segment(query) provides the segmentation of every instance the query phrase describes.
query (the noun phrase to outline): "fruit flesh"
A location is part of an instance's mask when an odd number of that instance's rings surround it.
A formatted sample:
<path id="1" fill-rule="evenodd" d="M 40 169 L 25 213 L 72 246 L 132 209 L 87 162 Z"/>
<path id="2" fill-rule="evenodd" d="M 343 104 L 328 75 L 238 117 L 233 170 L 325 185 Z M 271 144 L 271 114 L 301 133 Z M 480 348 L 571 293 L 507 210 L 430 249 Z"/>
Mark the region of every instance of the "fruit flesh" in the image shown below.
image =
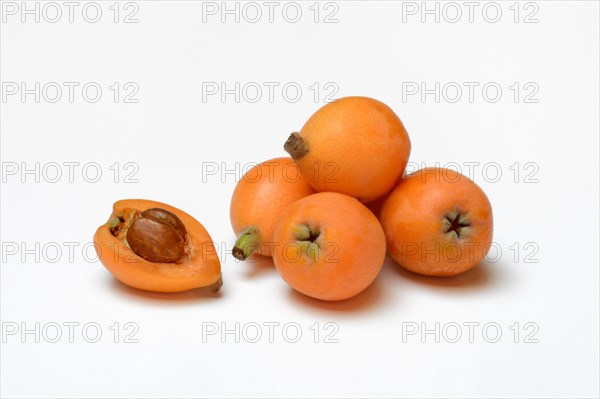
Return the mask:
<path id="1" fill-rule="evenodd" d="M 435 276 L 451 276 L 465 272 L 481 262 L 489 250 L 493 234 L 493 221 L 491 204 L 483 191 L 473 182 L 465 176 L 451 170 L 439 168 L 428 168 L 416 172 L 405 178 L 389 195 L 382 208 L 381 220 L 386 236 L 389 252 L 398 263 L 407 269 L 420 274 Z"/>
<path id="2" fill-rule="evenodd" d="M 214 290 L 222 284 L 221 277 L 220 262 L 210 235 L 198 221 L 186 213 L 169 205 L 149 200 L 132 199 L 118 201 L 113 206 L 113 211 L 107 223 L 99 227 L 94 236 L 94 246 L 103 265 L 119 280 L 127 285 L 143 290 L 159 292 L 178 292 L 207 286 Z M 188 238 L 183 257 L 175 262 L 151 262 L 137 255 L 129 246 L 125 237 L 127 232 L 127 224 L 134 213 L 144 211 L 152 208 L 161 208 L 173 213 L 181 220 L 186 227 Z"/>

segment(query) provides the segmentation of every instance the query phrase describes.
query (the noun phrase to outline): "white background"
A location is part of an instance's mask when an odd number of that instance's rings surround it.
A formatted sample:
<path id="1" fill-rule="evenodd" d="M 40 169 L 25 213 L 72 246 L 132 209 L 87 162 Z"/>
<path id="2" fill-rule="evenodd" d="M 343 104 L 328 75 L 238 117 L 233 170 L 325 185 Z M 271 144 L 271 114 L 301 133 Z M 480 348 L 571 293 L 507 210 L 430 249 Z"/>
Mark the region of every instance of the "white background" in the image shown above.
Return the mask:
<path id="1" fill-rule="evenodd" d="M 303 13 L 298 23 L 286 22 L 279 2 L 270 23 L 266 4 L 258 3 L 264 15 L 256 24 L 251 8 L 236 23 L 234 15 L 206 14 L 200 1 L 138 1 L 132 6 L 119 5 L 119 22 L 115 23 L 113 2 L 99 2 L 103 17 L 96 24 L 85 21 L 80 2 L 70 24 L 67 7 L 59 2 L 63 19 L 50 24 L 56 10 L 48 8 L 38 24 L 31 15 L 21 22 L 21 2 L 15 16 L 3 9 L 1 33 L 1 153 L 2 163 L 1 226 L 2 254 L 1 281 L 1 393 L 3 397 L 168 397 L 239 396 L 599 397 L 598 120 L 598 2 L 541 1 L 520 5 L 517 23 L 513 2 L 497 2 L 503 14 L 495 24 L 495 7 L 480 2 L 469 23 L 468 7 L 458 2 L 463 18 L 451 24 L 456 11 L 439 2 L 440 22 L 432 15 L 411 14 L 411 3 L 340 1 L 327 6 L 321 2 L 316 24 L 313 2 L 298 3 Z M 468 175 L 467 162 L 480 163 L 470 175 L 488 193 L 494 209 L 495 239 L 502 255 L 462 276 L 449 279 L 424 278 L 405 272 L 389 259 L 373 286 L 356 298 L 340 303 L 322 303 L 291 291 L 267 262 L 241 264 L 229 254 L 234 238 L 229 222 L 229 198 L 243 168 L 283 154 L 282 145 L 290 132 L 299 128 L 333 90 L 336 96 L 367 95 L 388 103 L 402 118 L 412 139 L 412 165 L 454 165 Z M 200 219 L 219 246 L 225 285 L 218 296 L 204 290 L 172 295 L 147 293 L 127 288 L 113 279 L 88 249 L 95 229 L 109 217 L 113 201 L 124 198 L 148 198 L 172 204 Z M 33 96 L 7 95 L 7 90 L 24 82 L 29 89 L 55 81 L 64 88 L 61 99 L 51 104 L 56 92 L 42 93 L 38 104 Z M 253 82 L 263 87 L 262 97 L 252 103 L 255 92 L 203 97 L 203 88 L 224 82 L 230 89 Z M 136 104 L 114 99 L 113 83 L 137 85 Z M 203 336 L 202 330 L 215 325 L 232 329 L 248 326 L 237 344 L 234 334 Z M 94 81 L 102 88 L 102 97 L 95 104 L 82 97 L 81 86 Z M 409 95 L 406 90 L 424 83 L 428 89 L 447 86 L 441 97 Z M 434 334 L 402 336 L 412 326 L 434 329 L 439 322 L 439 343 Z M 284 337 L 282 326 L 296 322 L 303 334 L 296 344 L 293 329 Z M 93 344 L 94 329 L 81 333 L 85 323 L 98 323 L 103 336 Z M 289 82 L 303 90 L 296 103 L 293 88 L 285 98 L 280 89 Z M 134 343 L 125 343 L 128 321 L 138 326 Z M 485 98 L 481 88 L 490 82 L 503 91 L 495 103 L 493 87 Z M 327 322 L 338 329 L 331 344 L 325 341 Z M 251 344 L 255 331 L 248 322 L 263 326 L 260 342 Z M 494 344 L 495 329 L 482 333 L 485 323 L 500 327 L 502 335 Z M 71 103 L 64 82 L 79 83 Z M 270 343 L 266 323 L 280 323 Z M 478 84 L 471 102 L 464 81 Z M 137 6 L 137 23 L 121 22 Z M 69 343 L 67 322 L 80 323 Z M 465 323 L 479 323 L 470 342 Z M 23 328 L 34 329 L 39 322 L 40 336 L 22 333 Z M 463 87 L 462 98 L 452 103 L 456 85 Z M 65 162 L 76 162 L 72 183 Z M 265 82 L 278 83 L 271 100 Z M 462 337 L 452 344 L 456 331 L 453 322 L 462 327 Z M 39 176 L 20 173 L 38 164 Z M 323 18 L 333 11 L 337 23 L 323 23 Z M 314 343 L 314 324 L 319 323 L 320 335 Z M 92 184 L 97 165 L 103 175 Z M 63 335 L 55 344 L 56 323 Z M 71 259 L 67 245 L 77 245 Z M 62 166 L 56 184 L 56 163 Z"/>

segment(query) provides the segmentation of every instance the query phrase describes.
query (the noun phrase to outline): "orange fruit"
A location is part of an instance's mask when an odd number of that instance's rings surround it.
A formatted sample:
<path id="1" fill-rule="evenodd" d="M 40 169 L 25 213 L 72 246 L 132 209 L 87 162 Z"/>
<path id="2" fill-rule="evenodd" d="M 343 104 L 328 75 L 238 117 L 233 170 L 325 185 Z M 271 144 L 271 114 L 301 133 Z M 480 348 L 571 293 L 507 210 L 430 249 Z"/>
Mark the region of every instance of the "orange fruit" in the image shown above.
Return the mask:
<path id="1" fill-rule="evenodd" d="M 211 237 L 202 224 L 186 213 L 172 206 L 154 201 L 138 199 L 131 199 L 115 202 L 108 222 L 99 227 L 94 236 L 94 246 L 101 262 L 117 279 L 129 286 L 143 290 L 161 292 L 178 292 L 207 286 L 213 291 L 218 291 L 222 284 L 220 262 Z"/>
<path id="2" fill-rule="evenodd" d="M 311 116 L 299 133 L 292 133 L 283 147 L 300 167 L 305 178 L 317 192 L 330 191 L 342 193 L 356 198 L 363 202 L 374 200 L 384 195 L 392 189 L 402 175 L 409 157 L 411 148 L 409 136 L 399 117 L 384 103 L 368 97 L 345 97 L 322 107 Z"/>
<path id="3" fill-rule="evenodd" d="M 274 236 L 274 241 L 278 244 L 273 254 L 274 263 L 282 278 L 292 287 L 302 293 L 311 297 L 329 301 L 342 300 L 355 296 L 364 290 L 373 282 L 383 265 L 386 249 L 385 237 L 381 226 L 375 216 L 362 204 L 354 198 L 338 193 L 315 193 L 295 202 L 282 213 L 276 225 Z"/>
<path id="4" fill-rule="evenodd" d="M 232 196 L 230 208 L 230 218 L 233 229 L 238 238 L 233 250 L 233 255 L 238 259 L 243 260 L 255 253 L 266 256 L 272 256 L 274 226 L 279 216 L 287 206 L 299 199 L 315 192 L 303 179 L 300 170 L 290 157 L 283 157 L 266 161 L 248 170 L 237 184 Z"/>
<path id="5" fill-rule="evenodd" d="M 400 265 L 407 269 L 420 274 L 434 276 L 450 276 L 462 273 L 477 265 L 487 254 L 492 243 L 493 227 L 492 207 L 485 193 L 472 181 L 465 176 L 455 171 L 441 168 L 426 168 L 409 175 L 390 193 L 383 206 L 380 219 L 385 232 L 389 252 Z"/>

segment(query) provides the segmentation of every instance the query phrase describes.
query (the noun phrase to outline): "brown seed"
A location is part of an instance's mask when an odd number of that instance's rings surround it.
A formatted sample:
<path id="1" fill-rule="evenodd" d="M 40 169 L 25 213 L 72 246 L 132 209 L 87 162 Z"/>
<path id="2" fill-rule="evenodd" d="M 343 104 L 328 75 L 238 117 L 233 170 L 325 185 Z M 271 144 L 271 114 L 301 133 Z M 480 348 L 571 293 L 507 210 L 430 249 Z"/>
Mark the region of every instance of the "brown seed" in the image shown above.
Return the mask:
<path id="1" fill-rule="evenodd" d="M 153 208 L 143 211 L 141 214 L 142 217 L 151 219 L 155 220 L 159 222 L 168 224 L 174 228 L 179 234 L 185 240 L 187 232 L 185 226 L 181 220 L 174 214 L 166 210 L 159 208 Z"/>
<path id="2" fill-rule="evenodd" d="M 187 231 L 179 218 L 170 212 L 159 208 L 152 208 L 141 213 L 135 220 L 129 228 L 127 232 L 127 241 L 131 249 L 139 256 L 149 261 L 157 263 L 169 263 L 178 261 L 184 256 Z"/>

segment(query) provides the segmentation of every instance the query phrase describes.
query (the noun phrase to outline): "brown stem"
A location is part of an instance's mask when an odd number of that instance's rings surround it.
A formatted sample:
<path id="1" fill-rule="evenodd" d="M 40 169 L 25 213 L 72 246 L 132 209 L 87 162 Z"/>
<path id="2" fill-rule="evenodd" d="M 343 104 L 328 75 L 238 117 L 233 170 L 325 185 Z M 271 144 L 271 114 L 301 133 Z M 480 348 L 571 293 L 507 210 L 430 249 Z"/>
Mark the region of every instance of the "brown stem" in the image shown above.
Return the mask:
<path id="1" fill-rule="evenodd" d="M 309 151 L 308 145 L 298 132 L 294 132 L 288 138 L 284 145 L 284 150 L 289 153 L 294 160 L 298 160 L 305 156 Z"/>
<path id="2" fill-rule="evenodd" d="M 217 293 L 221 288 L 223 284 L 223 281 L 221 277 L 217 280 L 217 281 L 209 286 L 210 291 L 213 293 Z"/>

